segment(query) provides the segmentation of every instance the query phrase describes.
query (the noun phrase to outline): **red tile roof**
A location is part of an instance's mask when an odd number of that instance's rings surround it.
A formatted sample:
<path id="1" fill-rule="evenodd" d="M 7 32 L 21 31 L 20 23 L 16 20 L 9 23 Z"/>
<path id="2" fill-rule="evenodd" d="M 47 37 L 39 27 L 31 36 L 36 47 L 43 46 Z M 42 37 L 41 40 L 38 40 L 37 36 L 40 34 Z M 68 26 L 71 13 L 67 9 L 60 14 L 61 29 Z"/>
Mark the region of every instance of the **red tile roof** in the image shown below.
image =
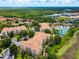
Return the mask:
<path id="1" fill-rule="evenodd" d="M 2 29 L 2 32 L 9 32 L 17 30 L 26 30 L 26 27 L 24 26 L 18 26 L 16 27 L 6 27 Z"/>
<path id="2" fill-rule="evenodd" d="M 7 19 L 8 18 L 0 17 L 0 21 L 6 21 Z"/>
<path id="3" fill-rule="evenodd" d="M 50 29 L 49 23 L 40 23 L 39 25 L 41 26 L 40 29 Z"/>
<path id="4" fill-rule="evenodd" d="M 46 40 L 46 37 L 50 35 L 51 34 L 47 34 L 42 32 L 36 32 L 33 38 L 29 39 L 27 40 L 29 41 L 22 41 L 21 43 L 21 47 L 22 45 L 24 50 L 28 47 L 29 48 L 33 51 L 38 51 L 43 48 L 42 47 L 43 40 Z M 26 48 L 25 49 L 25 47 L 26 47 Z"/>

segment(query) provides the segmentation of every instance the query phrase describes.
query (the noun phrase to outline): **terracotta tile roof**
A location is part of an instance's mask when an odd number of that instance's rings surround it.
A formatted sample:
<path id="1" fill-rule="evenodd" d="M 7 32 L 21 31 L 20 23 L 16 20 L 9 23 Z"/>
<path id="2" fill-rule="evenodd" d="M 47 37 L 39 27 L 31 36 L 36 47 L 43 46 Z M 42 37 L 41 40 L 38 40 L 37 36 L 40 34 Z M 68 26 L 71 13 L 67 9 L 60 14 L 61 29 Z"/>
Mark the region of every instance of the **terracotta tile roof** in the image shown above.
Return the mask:
<path id="1" fill-rule="evenodd" d="M 29 41 L 23 41 L 21 42 L 21 46 L 22 46 L 24 50 L 27 48 L 29 48 L 33 51 L 38 51 L 43 48 L 42 47 L 43 40 L 46 40 L 46 37 L 50 35 L 51 34 L 47 34 L 42 32 L 36 32 L 33 38 L 29 39 L 27 40 Z M 25 47 L 26 47 L 26 48 L 25 48 Z"/>
<path id="2" fill-rule="evenodd" d="M 8 18 L 0 17 L 0 21 L 6 21 L 7 19 Z"/>
<path id="3" fill-rule="evenodd" d="M 21 44 L 23 47 L 24 49 L 25 47 L 24 51 L 26 48 L 30 48 L 32 50 L 36 51 L 40 49 L 40 45 L 36 42 L 32 40 L 29 41 L 25 42 L 27 41 L 22 41 Z"/>
<path id="4" fill-rule="evenodd" d="M 26 27 L 24 26 L 18 26 L 16 27 L 6 27 L 2 29 L 2 32 L 7 32 L 8 31 L 9 32 L 17 30 L 26 30 Z"/>
<path id="5" fill-rule="evenodd" d="M 41 26 L 40 29 L 50 29 L 49 23 L 40 23 L 39 25 Z"/>

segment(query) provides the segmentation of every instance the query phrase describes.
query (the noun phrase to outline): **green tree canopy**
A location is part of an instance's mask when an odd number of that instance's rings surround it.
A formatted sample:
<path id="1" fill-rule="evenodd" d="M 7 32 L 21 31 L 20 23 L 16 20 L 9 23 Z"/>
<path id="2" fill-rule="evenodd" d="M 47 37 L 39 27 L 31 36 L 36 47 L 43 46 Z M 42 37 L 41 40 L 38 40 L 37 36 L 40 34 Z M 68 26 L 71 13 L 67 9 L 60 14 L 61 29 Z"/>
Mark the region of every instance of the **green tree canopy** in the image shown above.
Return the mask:
<path id="1" fill-rule="evenodd" d="M 14 44 L 13 43 L 10 47 L 10 51 L 11 55 L 14 55 L 16 59 L 18 52 L 18 47 Z"/>
<path id="2" fill-rule="evenodd" d="M 1 41 L 2 43 L 2 47 L 5 48 L 9 47 L 11 43 L 11 39 L 7 38 Z"/>

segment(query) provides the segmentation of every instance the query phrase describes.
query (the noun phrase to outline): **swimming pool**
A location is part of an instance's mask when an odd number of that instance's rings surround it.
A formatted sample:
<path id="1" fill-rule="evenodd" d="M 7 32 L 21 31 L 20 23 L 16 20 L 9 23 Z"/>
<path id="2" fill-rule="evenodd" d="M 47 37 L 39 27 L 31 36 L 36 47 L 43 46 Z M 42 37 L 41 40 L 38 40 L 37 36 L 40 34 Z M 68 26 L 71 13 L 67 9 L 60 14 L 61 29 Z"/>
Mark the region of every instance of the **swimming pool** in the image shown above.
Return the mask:
<path id="1" fill-rule="evenodd" d="M 65 26 L 58 26 L 59 28 L 59 34 L 60 36 L 64 36 L 67 32 L 69 29 L 69 27 Z"/>

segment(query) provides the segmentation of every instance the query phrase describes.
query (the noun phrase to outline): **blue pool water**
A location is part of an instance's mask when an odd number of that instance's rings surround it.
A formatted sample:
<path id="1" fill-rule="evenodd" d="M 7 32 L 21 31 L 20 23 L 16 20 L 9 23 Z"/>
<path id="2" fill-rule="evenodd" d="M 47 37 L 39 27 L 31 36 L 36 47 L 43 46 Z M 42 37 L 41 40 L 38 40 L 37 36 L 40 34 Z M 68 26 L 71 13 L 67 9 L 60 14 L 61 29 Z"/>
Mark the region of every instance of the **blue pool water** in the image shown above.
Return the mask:
<path id="1" fill-rule="evenodd" d="M 62 36 L 66 34 L 69 28 L 70 27 L 63 26 L 59 26 L 59 35 Z"/>

